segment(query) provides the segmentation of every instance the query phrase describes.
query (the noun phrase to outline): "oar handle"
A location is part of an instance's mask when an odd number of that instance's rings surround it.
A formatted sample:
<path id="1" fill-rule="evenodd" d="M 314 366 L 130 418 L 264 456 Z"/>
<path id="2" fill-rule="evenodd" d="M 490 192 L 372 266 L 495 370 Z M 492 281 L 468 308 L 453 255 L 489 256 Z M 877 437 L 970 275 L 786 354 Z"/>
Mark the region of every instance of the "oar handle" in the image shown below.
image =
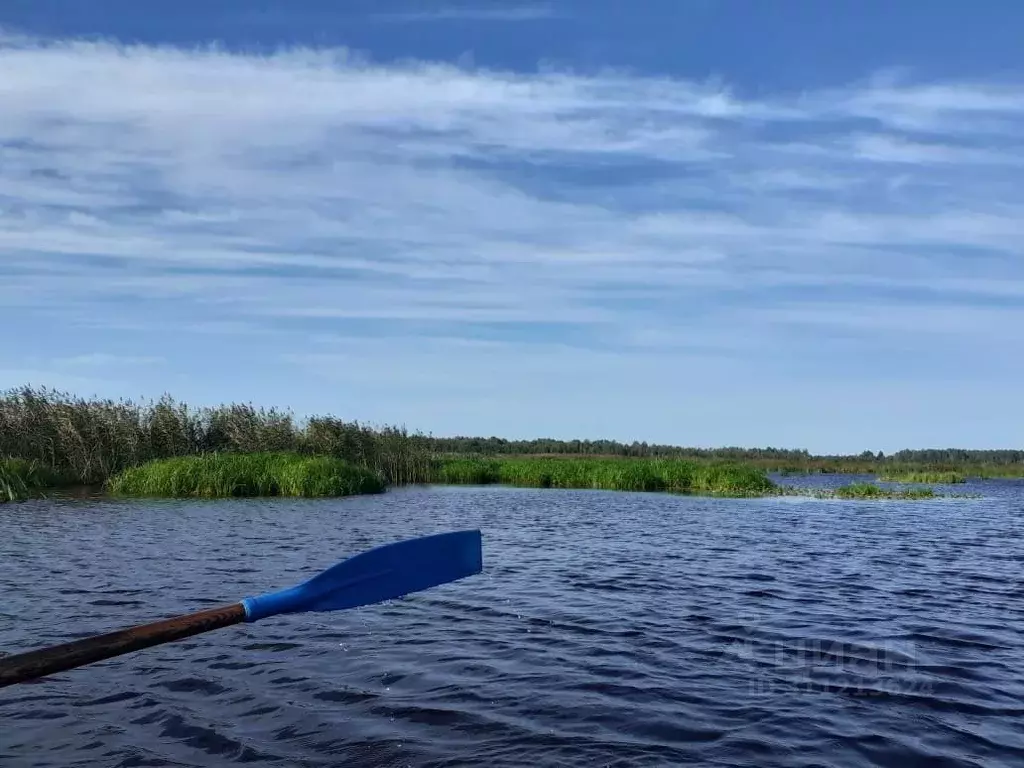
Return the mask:
<path id="1" fill-rule="evenodd" d="M 0 658 L 0 688 L 38 678 L 116 656 L 246 621 L 245 606 L 237 603 L 82 639 L 46 648 Z"/>

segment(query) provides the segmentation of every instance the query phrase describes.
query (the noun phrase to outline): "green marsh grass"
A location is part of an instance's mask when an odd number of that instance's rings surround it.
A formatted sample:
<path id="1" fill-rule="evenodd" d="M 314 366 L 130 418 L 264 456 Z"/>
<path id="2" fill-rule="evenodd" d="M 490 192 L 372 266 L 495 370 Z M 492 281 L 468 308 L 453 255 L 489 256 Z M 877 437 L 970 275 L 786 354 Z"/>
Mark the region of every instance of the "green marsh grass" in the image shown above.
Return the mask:
<path id="1" fill-rule="evenodd" d="M 833 497 L 844 499 L 902 499 L 906 500 L 935 498 L 937 495 L 932 488 L 920 488 L 900 489 L 884 488 L 872 483 L 858 482 L 836 487 L 832 492 Z"/>
<path id="2" fill-rule="evenodd" d="M 304 456 L 286 453 L 237 453 L 181 457 L 159 460 L 124 470 L 109 481 L 108 486 L 111 493 L 125 496 L 222 498 L 227 497 L 279 496 L 322 497 L 384 492 L 386 483 L 379 474 L 340 459 L 324 456 Z"/>
<path id="3" fill-rule="evenodd" d="M 964 473 L 953 471 L 896 471 L 880 474 L 879 480 L 888 482 L 911 483 L 924 483 L 955 484 L 964 483 L 966 479 Z"/>
<path id="4" fill-rule="evenodd" d="M 44 490 L 61 484 L 56 476 L 45 467 L 37 462 L 29 461 L 22 459 L 0 459 L 0 502 L 24 500 L 30 498 L 40 496 Z"/>
<path id="5" fill-rule="evenodd" d="M 770 494 L 776 490 L 776 486 L 763 471 L 746 465 L 726 462 L 713 463 L 676 459 L 645 459 L 573 457 L 526 457 L 470 458 L 455 457 L 435 460 L 431 481 L 444 484 L 501 484 L 521 487 L 591 489 L 630 491 L 654 491 L 742 497 Z"/>

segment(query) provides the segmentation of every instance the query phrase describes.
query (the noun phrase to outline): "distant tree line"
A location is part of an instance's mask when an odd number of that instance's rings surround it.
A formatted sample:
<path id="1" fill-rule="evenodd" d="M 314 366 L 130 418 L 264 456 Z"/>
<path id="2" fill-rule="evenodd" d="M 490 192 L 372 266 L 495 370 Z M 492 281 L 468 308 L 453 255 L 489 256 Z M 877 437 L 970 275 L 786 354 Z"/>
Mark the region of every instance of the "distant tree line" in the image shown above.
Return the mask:
<path id="1" fill-rule="evenodd" d="M 1008 465 L 1024 463 L 1024 450 L 1004 449 L 974 450 L 946 448 L 948 449 L 909 449 L 899 451 L 891 455 L 890 459 L 895 462 L 906 463 L 964 465 Z"/>
<path id="2" fill-rule="evenodd" d="M 882 452 L 864 451 L 858 454 L 811 454 L 808 450 L 770 447 L 752 448 L 734 447 L 702 448 L 640 442 L 625 443 L 612 440 L 561 440 L 546 438 L 527 440 L 513 440 L 497 437 L 430 437 L 416 436 L 418 441 L 433 453 L 496 455 L 526 455 L 543 454 L 623 456 L 628 457 L 668 457 L 741 460 L 763 462 L 798 463 L 812 461 L 845 461 L 942 465 L 947 464 L 1008 465 L 1024 463 L 1024 450 L 1003 449 L 981 450 L 953 449 L 906 449 L 887 455 Z"/>

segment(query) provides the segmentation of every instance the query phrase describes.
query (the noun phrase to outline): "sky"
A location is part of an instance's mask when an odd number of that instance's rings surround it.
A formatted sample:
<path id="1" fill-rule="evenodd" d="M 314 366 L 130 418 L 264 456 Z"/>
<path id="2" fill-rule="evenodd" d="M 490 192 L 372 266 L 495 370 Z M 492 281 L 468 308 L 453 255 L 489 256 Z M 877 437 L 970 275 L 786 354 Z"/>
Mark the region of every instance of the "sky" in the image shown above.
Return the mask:
<path id="1" fill-rule="evenodd" d="M 1011 0 L 785 0 L 552 0 L 547 3 L 181 0 L 3 0 L 0 11 L 0 389 L 44 385 L 84 396 L 147 399 L 166 393 L 195 405 L 248 402 L 443 435 L 611 439 L 702 446 L 773 446 L 836 454 L 932 447 L 1019 448 L 1024 442 L 1024 22 L 1024 4 Z"/>

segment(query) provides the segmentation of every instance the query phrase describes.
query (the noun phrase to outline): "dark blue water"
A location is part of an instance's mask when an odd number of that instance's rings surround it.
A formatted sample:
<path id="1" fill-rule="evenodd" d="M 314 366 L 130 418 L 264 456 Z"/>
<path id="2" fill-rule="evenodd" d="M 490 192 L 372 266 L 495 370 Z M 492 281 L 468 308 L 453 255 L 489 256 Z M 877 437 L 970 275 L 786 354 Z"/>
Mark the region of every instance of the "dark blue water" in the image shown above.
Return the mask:
<path id="1" fill-rule="evenodd" d="M 376 497 L 321 501 L 160 502 L 56 501 L 0 506 L 0 650 L 14 652 L 219 604 L 292 584 L 346 556 L 387 541 L 470 526 L 484 530 L 485 573 L 395 602 L 338 613 L 274 618 L 147 650 L 0 692 L 0 766 L 218 766 L 240 761 L 259 766 L 786 766 L 1024 766 L 1024 483 L 990 482 L 977 487 L 984 499 L 915 502 L 829 502 L 801 499 L 734 501 L 642 494 L 462 488 L 403 490 Z"/>

